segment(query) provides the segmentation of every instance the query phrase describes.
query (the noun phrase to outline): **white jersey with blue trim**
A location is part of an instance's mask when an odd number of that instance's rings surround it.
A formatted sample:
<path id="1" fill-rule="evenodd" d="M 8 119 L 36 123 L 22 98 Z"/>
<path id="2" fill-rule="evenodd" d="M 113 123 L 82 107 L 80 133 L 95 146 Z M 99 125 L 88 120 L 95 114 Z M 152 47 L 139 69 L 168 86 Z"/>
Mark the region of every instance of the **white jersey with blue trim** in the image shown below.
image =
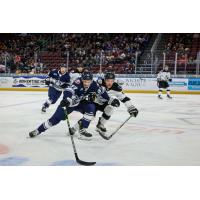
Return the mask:
<path id="1" fill-rule="evenodd" d="M 123 103 L 124 103 L 127 108 L 128 108 L 133 105 L 130 98 L 125 94 L 124 93 L 122 87 L 116 82 L 114 82 L 111 88 L 107 88 L 105 83 L 105 79 L 101 77 L 100 76 L 97 80 L 98 84 L 102 86 L 106 91 L 111 98 L 116 98 L 122 102 Z M 104 102 L 99 101 L 98 104 L 103 104 Z"/>
<path id="2" fill-rule="evenodd" d="M 77 79 L 81 78 L 81 73 L 72 73 L 71 71 L 70 76 L 71 80 L 71 84 Z"/>

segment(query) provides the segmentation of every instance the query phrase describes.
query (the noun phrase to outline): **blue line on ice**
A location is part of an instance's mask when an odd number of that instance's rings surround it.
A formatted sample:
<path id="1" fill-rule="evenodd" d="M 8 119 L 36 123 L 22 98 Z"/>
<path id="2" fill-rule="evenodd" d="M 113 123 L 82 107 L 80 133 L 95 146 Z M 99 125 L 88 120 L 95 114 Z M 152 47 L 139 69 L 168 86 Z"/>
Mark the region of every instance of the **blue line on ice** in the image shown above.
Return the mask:
<path id="1" fill-rule="evenodd" d="M 62 160 L 54 162 L 50 165 L 53 166 L 79 166 L 81 165 L 77 164 L 75 160 Z M 96 162 L 98 163 L 94 166 L 119 166 L 122 164 L 111 162 Z"/>
<path id="2" fill-rule="evenodd" d="M 15 156 L 11 157 L 7 157 L 2 159 L 0 159 L 0 166 L 16 166 L 21 165 L 25 162 L 29 161 L 29 159 L 25 157 L 22 157 Z"/>

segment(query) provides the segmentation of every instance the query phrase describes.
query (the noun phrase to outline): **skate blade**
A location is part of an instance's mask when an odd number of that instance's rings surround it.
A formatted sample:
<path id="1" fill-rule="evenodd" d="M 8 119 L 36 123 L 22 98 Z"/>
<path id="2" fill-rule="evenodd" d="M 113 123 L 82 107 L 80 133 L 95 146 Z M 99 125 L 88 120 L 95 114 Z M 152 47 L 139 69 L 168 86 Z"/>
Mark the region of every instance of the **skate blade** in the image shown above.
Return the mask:
<path id="1" fill-rule="evenodd" d="M 33 137 L 27 136 L 25 137 L 28 139 L 32 139 L 37 137 L 38 135 Z"/>
<path id="2" fill-rule="evenodd" d="M 96 128 L 96 132 L 104 134 L 108 131 L 105 132 L 100 130 L 101 129 Z"/>
<path id="3" fill-rule="evenodd" d="M 80 140 L 91 141 L 92 139 L 92 137 L 90 137 L 78 136 L 79 141 Z"/>
<path id="4" fill-rule="evenodd" d="M 96 130 L 103 139 L 108 140 L 109 137 L 105 134 L 106 133 L 98 130 Z"/>

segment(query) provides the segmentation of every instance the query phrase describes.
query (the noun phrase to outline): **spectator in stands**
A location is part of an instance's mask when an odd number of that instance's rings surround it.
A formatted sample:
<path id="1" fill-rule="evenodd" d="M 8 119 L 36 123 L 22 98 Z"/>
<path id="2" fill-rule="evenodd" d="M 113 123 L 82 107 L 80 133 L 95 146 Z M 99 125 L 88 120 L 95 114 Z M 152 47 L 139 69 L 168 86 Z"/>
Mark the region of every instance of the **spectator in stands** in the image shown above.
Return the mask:
<path id="1" fill-rule="evenodd" d="M 14 59 L 14 67 L 23 71 L 27 71 L 27 67 L 22 67 L 27 65 L 34 56 L 34 49 L 43 47 L 46 43 L 46 49 L 51 52 L 62 52 L 63 57 L 66 58 L 67 52 L 70 52 L 69 64 L 72 66 L 77 66 L 77 60 L 79 60 L 78 64 L 82 65 L 86 67 L 91 67 L 99 65 L 101 60 L 103 66 L 109 65 L 113 65 L 118 64 L 123 65 L 127 62 L 134 64 L 135 62 L 135 55 L 137 51 L 139 57 L 142 52 L 145 46 L 148 42 L 151 34 L 61 34 L 57 37 L 52 40 L 50 44 L 45 42 L 47 37 L 48 39 L 48 34 L 13 34 L 9 39 L 5 41 L 5 47 L 16 56 Z M 41 66 L 37 66 L 37 73 L 45 70 L 42 64 Z M 33 67 L 28 64 L 30 70 L 33 74 Z M 53 67 L 53 63 L 45 63 L 47 64 Z M 0 42 L 0 47 L 4 47 L 3 46 Z M 101 53 L 102 49 L 104 51 L 102 55 Z"/>

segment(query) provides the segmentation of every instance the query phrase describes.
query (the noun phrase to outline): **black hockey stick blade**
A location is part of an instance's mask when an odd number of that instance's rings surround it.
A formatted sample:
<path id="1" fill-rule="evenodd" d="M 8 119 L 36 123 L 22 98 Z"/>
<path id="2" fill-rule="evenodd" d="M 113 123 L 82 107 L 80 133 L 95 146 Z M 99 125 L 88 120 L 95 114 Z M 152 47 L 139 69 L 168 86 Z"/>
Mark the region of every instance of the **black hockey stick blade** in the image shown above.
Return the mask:
<path id="1" fill-rule="evenodd" d="M 109 136 L 107 137 L 110 139 L 112 137 L 124 126 L 133 116 L 132 115 L 128 117 L 116 130 Z"/>
<path id="2" fill-rule="evenodd" d="M 99 135 L 104 139 L 107 140 L 111 139 L 109 138 L 111 137 L 107 136 L 100 131 L 98 131 Z"/>
<path id="3" fill-rule="evenodd" d="M 74 152 L 75 158 L 77 163 L 81 165 L 88 166 L 94 165 L 97 163 L 95 162 L 87 162 L 79 159 L 76 149 L 74 141 L 73 136 L 71 132 L 71 128 L 69 128 L 70 133 L 70 137 L 71 139 Z"/>
<path id="4" fill-rule="evenodd" d="M 116 129 L 111 135 L 107 136 L 105 135 L 100 131 L 98 131 L 100 135 L 103 139 L 108 140 L 112 137 L 114 136 L 112 135 L 115 135 L 119 130 L 123 125 L 124 127 L 124 124 L 128 121 L 130 121 L 128 120 L 134 116 L 130 116 Z"/>
<path id="5" fill-rule="evenodd" d="M 95 162 L 88 162 L 80 160 L 78 156 L 74 140 L 72 130 L 70 126 L 70 124 L 68 116 L 67 111 L 65 112 L 66 114 L 66 118 L 69 131 L 71 140 L 74 153 L 75 157 L 77 163 L 81 165 L 88 166 L 94 165 L 97 163 Z"/>
<path id="6" fill-rule="evenodd" d="M 77 153 L 75 153 L 75 157 L 78 164 L 86 166 L 91 166 L 96 164 L 96 162 L 89 162 L 83 161 L 79 159 Z"/>

